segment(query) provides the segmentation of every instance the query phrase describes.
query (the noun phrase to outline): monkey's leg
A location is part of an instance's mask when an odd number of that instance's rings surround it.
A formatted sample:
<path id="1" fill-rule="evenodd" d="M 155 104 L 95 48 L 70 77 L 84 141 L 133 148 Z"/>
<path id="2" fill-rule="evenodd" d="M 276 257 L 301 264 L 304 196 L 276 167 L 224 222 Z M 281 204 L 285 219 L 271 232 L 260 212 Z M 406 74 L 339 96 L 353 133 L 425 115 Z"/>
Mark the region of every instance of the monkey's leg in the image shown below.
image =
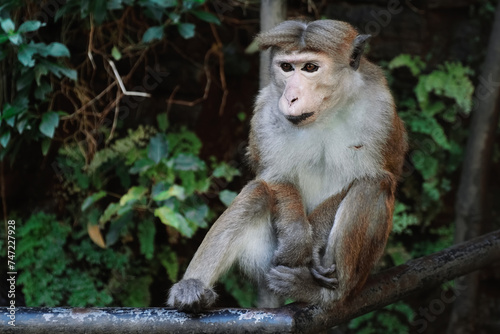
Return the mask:
<path id="1" fill-rule="evenodd" d="M 309 266 L 312 256 L 313 237 L 312 228 L 307 218 L 300 193 L 296 187 L 291 184 L 272 184 L 271 188 L 273 192 L 275 200 L 274 215 L 274 223 L 278 245 L 272 261 L 272 265 L 282 265 L 290 267 Z"/>
<path id="2" fill-rule="evenodd" d="M 394 191 L 396 182 L 390 177 L 380 179 L 358 180 L 351 188 L 339 207 L 328 240 L 327 246 L 321 264 L 325 269 L 335 264 L 338 287 L 324 299 L 339 300 L 357 292 L 364 284 L 375 264 L 382 255 L 392 227 L 392 217 L 394 202 Z"/>
<path id="3" fill-rule="evenodd" d="M 230 206 L 219 218 L 211 228 L 190 263 L 182 280 L 174 285 L 169 292 L 168 305 L 187 311 L 197 311 L 210 306 L 215 302 L 216 294 L 212 288 L 218 279 L 236 260 L 240 260 L 240 264 L 245 271 L 251 275 L 257 277 L 267 271 L 275 248 L 275 242 L 270 221 L 270 211 L 273 203 L 272 194 L 267 184 L 262 181 L 253 181 L 246 185 Z"/>
<path id="4" fill-rule="evenodd" d="M 271 269 L 267 278 L 273 282 L 273 290 L 279 294 L 286 293 L 297 300 L 326 306 L 337 300 L 342 299 L 355 292 L 362 287 L 375 263 L 382 254 L 392 225 L 393 195 L 393 182 L 383 180 L 358 180 L 352 185 L 347 194 L 342 200 L 336 211 L 332 210 L 333 226 L 329 232 L 326 245 L 316 260 L 316 276 L 301 268 L 292 268 L 280 266 Z M 335 289 L 324 287 L 332 283 L 332 279 L 337 280 L 334 285 Z M 327 273 L 322 284 L 317 283 L 322 280 L 322 273 Z M 317 225 L 322 229 L 328 225 L 324 223 Z"/>

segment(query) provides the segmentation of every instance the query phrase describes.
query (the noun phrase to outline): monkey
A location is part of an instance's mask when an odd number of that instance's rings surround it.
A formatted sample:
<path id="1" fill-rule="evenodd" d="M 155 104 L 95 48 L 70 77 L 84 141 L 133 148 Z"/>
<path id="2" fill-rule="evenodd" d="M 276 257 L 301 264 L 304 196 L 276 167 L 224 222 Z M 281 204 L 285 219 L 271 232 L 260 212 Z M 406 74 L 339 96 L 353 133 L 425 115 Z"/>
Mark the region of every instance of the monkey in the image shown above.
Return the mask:
<path id="1" fill-rule="evenodd" d="M 396 189 L 407 149 L 406 130 L 396 111 L 395 104 L 381 69 L 367 60 L 363 54 L 365 43 L 370 36 L 358 33 L 349 23 L 332 20 L 302 21 L 290 20 L 256 36 L 261 50 L 270 50 L 270 83 L 258 93 L 251 122 L 247 157 L 256 177 L 245 186 L 226 210 L 211 227 L 189 265 L 181 281 L 173 285 L 169 292 L 168 305 L 189 312 L 198 312 L 213 305 L 217 297 L 213 287 L 222 274 L 235 263 L 269 296 L 259 307 L 278 306 L 285 297 L 324 307 L 340 302 L 359 292 L 384 250 L 391 228 Z"/>

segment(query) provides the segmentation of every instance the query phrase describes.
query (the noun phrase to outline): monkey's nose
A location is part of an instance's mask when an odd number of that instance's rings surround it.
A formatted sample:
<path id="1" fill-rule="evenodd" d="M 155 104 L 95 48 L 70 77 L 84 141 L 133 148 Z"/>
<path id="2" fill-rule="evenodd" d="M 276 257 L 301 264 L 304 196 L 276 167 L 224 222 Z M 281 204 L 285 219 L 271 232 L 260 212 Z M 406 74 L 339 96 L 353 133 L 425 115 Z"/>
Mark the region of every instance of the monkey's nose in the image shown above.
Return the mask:
<path id="1" fill-rule="evenodd" d="M 291 100 L 289 103 L 290 106 L 296 102 L 297 100 L 298 102 L 298 98 L 296 97 L 292 99 Z"/>

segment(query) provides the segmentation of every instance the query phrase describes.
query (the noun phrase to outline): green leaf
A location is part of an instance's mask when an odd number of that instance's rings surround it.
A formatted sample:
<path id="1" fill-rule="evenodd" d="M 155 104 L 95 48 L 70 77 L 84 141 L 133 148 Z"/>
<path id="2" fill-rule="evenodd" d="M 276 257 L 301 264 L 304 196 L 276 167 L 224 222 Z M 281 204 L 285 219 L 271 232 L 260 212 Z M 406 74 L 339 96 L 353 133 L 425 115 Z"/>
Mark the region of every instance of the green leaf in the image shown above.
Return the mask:
<path id="1" fill-rule="evenodd" d="M 226 190 L 222 190 L 219 194 L 219 198 L 224 205 L 229 206 L 237 196 L 237 193 L 232 191 Z"/>
<path id="2" fill-rule="evenodd" d="M 53 42 L 45 47 L 44 53 L 40 54 L 43 56 L 47 56 L 47 55 L 55 57 L 70 57 L 70 53 L 68 48 L 63 44 L 58 42 Z"/>
<path id="3" fill-rule="evenodd" d="M 407 212 L 407 206 L 400 202 L 396 202 L 394 209 L 393 218 L 393 230 L 392 228 L 393 233 L 399 234 L 406 233 L 410 233 L 408 229 L 409 226 L 418 225 L 419 223 L 418 217 L 411 213 Z"/>
<path id="4" fill-rule="evenodd" d="M 165 135 L 161 133 L 157 133 L 154 137 L 151 138 L 148 147 L 148 157 L 157 164 L 161 161 L 162 158 L 167 158 L 169 151 L 168 143 Z"/>
<path id="5" fill-rule="evenodd" d="M 174 160 L 174 169 L 182 171 L 197 171 L 202 169 L 205 167 L 205 163 L 200 159 L 192 154 L 186 154 L 180 153 Z"/>
<path id="6" fill-rule="evenodd" d="M 144 255 L 146 259 L 150 260 L 153 258 L 155 246 L 154 248 L 154 241 L 156 230 L 154 222 L 148 219 L 146 219 L 139 223 L 138 228 L 138 238 L 140 242 L 140 252 Z"/>
<path id="7" fill-rule="evenodd" d="M 88 208 L 94 203 L 105 196 L 106 196 L 106 192 L 104 191 L 100 191 L 98 192 L 93 194 L 87 197 L 83 202 L 81 206 L 81 210 L 84 211 Z"/>
<path id="8" fill-rule="evenodd" d="M 185 218 L 177 212 L 175 212 L 168 207 L 164 206 L 159 208 L 154 211 L 154 215 L 160 219 L 163 224 L 170 226 L 174 228 L 180 232 L 184 236 L 190 238 L 194 233 L 193 228 L 192 230 Z"/>
<path id="9" fill-rule="evenodd" d="M 98 0 L 94 1 L 91 1 L 89 6 L 89 10 L 93 13 L 93 18 L 98 25 L 102 24 L 106 17 L 107 13 L 107 2 L 109 1 L 103 1 Z"/>
<path id="10" fill-rule="evenodd" d="M 168 120 L 167 113 L 165 112 L 157 115 L 157 117 L 158 127 L 160 131 L 165 132 L 168 128 Z"/>
<path id="11" fill-rule="evenodd" d="M 16 115 L 21 113 L 23 110 L 24 109 L 17 106 L 6 103 L 4 106 L 4 108 L 1 115 L 1 119 L 5 119 L 4 120 L 11 118 Z"/>
<path id="12" fill-rule="evenodd" d="M 9 39 L 8 35 L 2 34 L 0 34 L 0 44 L 2 44 L 9 40 Z"/>
<path id="13" fill-rule="evenodd" d="M 191 13 L 201 20 L 209 23 L 213 23 L 219 25 L 220 25 L 220 21 L 217 16 L 216 16 L 211 13 L 204 11 L 198 11 L 194 10 L 189 13 Z"/>
<path id="14" fill-rule="evenodd" d="M 182 23 L 177 26 L 180 34 L 184 39 L 188 39 L 194 37 L 195 33 L 195 25 L 190 23 Z"/>
<path id="15" fill-rule="evenodd" d="M 43 156 L 46 156 L 49 150 L 51 143 L 51 139 L 49 138 L 43 138 L 41 145 L 42 152 Z"/>
<path id="16" fill-rule="evenodd" d="M 241 174 L 239 170 L 235 168 L 224 162 L 222 162 L 216 166 L 212 174 L 215 177 L 220 178 L 224 178 L 229 182 L 231 182 L 235 176 L 240 176 Z"/>
<path id="17" fill-rule="evenodd" d="M 182 187 L 178 185 L 175 184 L 168 189 L 169 190 L 161 191 L 152 198 L 156 201 L 163 201 L 168 199 L 172 197 L 175 197 L 182 201 L 186 199 L 185 189 Z"/>
<path id="18" fill-rule="evenodd" d="M 393 59 L 388 66 L 391 70 L 396 68 L 403 67 L 407 67 L 411 72 L 413 76 L 417 77 L 421 72 L 421 71 L 425 69 L 425 63 L 417 56 L 412 56 L 408 54 L 401 54 Z"/>
<path id="19" fill-rule="evenodd" d="M 4 20 L 0 20 L 0 25 L 4 31 L 5 32 L 7 33 L 12 32 L 15 30 L 15 25 L 13 21 L 9 18 L 8 18 Z"/>
<path id="20" fill-rule="evenodd" d="M 127 223 L 131 221 L 132 217 L 132 212 L 130 211 L 113 221 L 110 225 L 109 231 L 106 235 L 106 245 L 107 247 L 111 246 L 117 242 L 121 233 L 127 224 Z"/>
<path id="21" fill-rule="evenodd" d="M 51 92 L 52 90 L 51 84 L 45 81 L 44 81 L 42 82 L 41 82 L 39 86 L 35 89 L 35 93 L 34 94 L 37 99 L 42 101 L 45 100 L 47 94 Z"/>
<path id="22" fill-rule="evenodd" d="M 121 197 L 120 202 L 119 202 L 121 206 L 125 206 L 126 204 L 130 202 L 134 202 L 138 200 L 143 196 L 145 195 L 148 189 L 146 187 L 140 186 L 135 186 L 131 188 L 130 188 L 128 192 L 124 195 Z"/>
<path id="23" fill-rule="evenodd" d="M 23 73 L 22 73 L 20 77 L 19 76 L 16 82 L 16 89 L 18 92 L 24 89 L 25 88 L 30 87 L 34 81 L 35 77 L 34 72 L 30 70 Z"/>
<path id="24" fill-rule="evenodd" d="M 120 207 L 119 203 L 110 203 L 103 213 L 99 219 L 99 223 L 101 224 L 105 224 L 108 221 L 116 214 L 117 214 L 118 210 Z"/>
<path id="25" fill-rule="evenodd" d="M 206 221 L 207 215 L 208 217 L 209 210 L 208 206 L 204 204 L 198 206 L 189 208 L 190 209 L 185 210 L 185 212 L 184 216 L 190 221 L 194 223 L 198 226 L 204 228 L 208 227 L 208 225 Z"/>
<path id="26" fill-rule="evenodd" d="M 10 131 L 6 131 L 0 138 L 0 144 L 5 148 L 6 148 L 10 140 L 11 136 Z"/>
<path id="27" fill-rule="evenodd" d="M 154 166 L 155 163 L 151 160 L 147 158 L 142 158 L 144 159 L 137 160 L 131 168 L 130 167 L 129 173 L 132 174 L 138 174 L 146 171 L 150 168 Z"/>
<path id="28" fill-rule="evenodd" d="M 23 65 L 29 67 L 33 67 L 35 64 L 35 60 L 33 59 L 33 55 L 37 52 L 36 48 L 33 47 L 29 44 L 24 44 L 19 47 L 19 49 L 17 55 L 17 57 L 19 61 Z"/>
<path id="29" fill-rule="evenodd" d="M 69 79 L 76 80 L 77 78 L 77 74 L 76 70 L 70 69 L 64 66 L 43 59 L 39 61 L 43 65 L 52 73 L 58 78 L 59 78 L 63 75 L 69 78 Z"/>
<path id="30" fill-rule="evenodd" d="M 122 55 L 119 50 L 116 46 L 113 46 L 112 51 L 111 49 L 111 54 L 114 59 L 118 61 L 122 58 Z"/>
<path id="31" fill-rule="evenodd" d="M 50 138 L 54 138 L 53 137 L 55 130 L 59 123 L 59 116 L 56 112 L 52 111 L 50 111 L 43 114 L 41 124 L 40 122 L 39 130 L 45 135 Z"/>
<path id="32" fill-rule="evenodd" d="M 166 269 L 167 273 L 168 276 L 171 282 L 177 282 L 178 278 L 179 266 L 179 262 L 177 256 L 177 254 L 168 248 L 161 254 L 160 259 L 162 266 Z"/>
<path id="33" fill-rule="evenodd" d="M 419 170 L 425 180 L 429 180 L 434 178 L 437 174 L 439 167 L 439 161 L 434 157 L 419 150 L 412 153 L 411 159 L 415 168 Z"/>
<path id="34" fill-rule="evenodd" d="M 159 40 L 163 39 L 164 35 L 164 27 L 162 26 L 155 26 L 148 28 L 144 34 L 142 40 L 143 43 L 148 43 L 154 40 Z"/>
<path id="35" fill-rule="evenodd" d="M 35 21 L 31 20 L 30 21 L 26 21 L 22 23 L 19 27 L 18 32 L 21 33 L 32 32 L 38 30 L 42 25 L 43 24 L 39 21 Z"/>
<path id="36" fill-rule="evenodd" d="M 16 128 L 17 128 L 19 134 L 22 134 L 28 123 L 28 119 L 25 117 L 22 118 L 17 120 L 16 124 Z"/>
<path id="37" fill-rule="evenodd" d="M 173 24 L 178 24 L 181 17 L 178 13 L 172 12 L 170 13 L 168 13 L 169 18 L 171 19 Z"/>

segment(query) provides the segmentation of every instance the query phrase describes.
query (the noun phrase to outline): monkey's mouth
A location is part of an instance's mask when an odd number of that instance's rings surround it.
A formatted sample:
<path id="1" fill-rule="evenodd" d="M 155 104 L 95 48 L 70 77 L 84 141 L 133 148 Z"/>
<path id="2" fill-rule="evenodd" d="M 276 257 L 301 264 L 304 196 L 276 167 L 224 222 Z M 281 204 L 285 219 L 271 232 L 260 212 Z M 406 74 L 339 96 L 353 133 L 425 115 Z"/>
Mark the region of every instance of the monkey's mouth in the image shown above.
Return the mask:
<path id="1" fill-rule="evenodd" d="M 289 115 L 284 116 L 291 122 L 295 125 L 297 125 L 308 118 L 314 114 L 314 112 L 309 112 L 297 116 Z"/>

